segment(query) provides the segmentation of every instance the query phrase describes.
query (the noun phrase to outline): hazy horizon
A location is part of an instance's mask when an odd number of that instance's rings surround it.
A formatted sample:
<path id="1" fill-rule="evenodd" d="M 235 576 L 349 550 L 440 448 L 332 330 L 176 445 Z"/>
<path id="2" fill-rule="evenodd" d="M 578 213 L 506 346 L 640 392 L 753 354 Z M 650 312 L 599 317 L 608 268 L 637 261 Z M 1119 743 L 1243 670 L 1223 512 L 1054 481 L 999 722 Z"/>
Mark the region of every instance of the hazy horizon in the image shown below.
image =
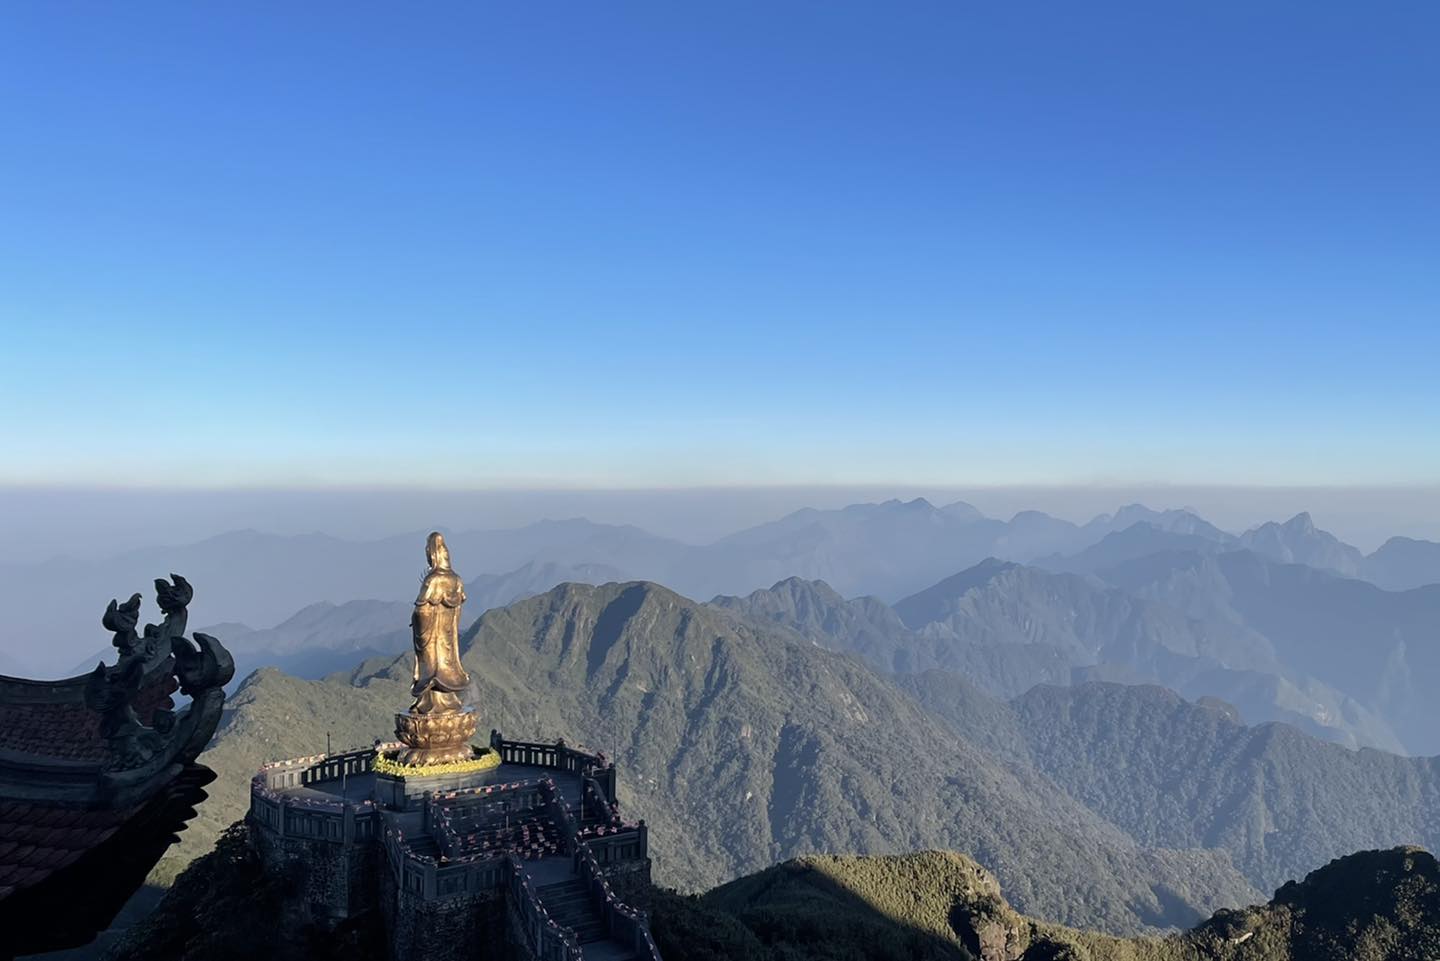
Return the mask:
<path id="1" fill-rule="evenodd" d="M 1391 485 L 1383 487 L 1218 487 L 1198 485 L 1072 486 L 904 486 L 793 485 L 784 486 L 611 489 L 208 489 L 172 490 L 0 487 L 0 563 L 32 563 L 59 557 L 101 557 L 143 547 L 184 545 L 238 529 L 277 534 L 322 533 L 346 539 L 366 540 L 438 527 L 454 530 L 504 529 L 539 521 L 582 517 L 600 523 L 633 525 L 657 535 L 699 545 L 802 508 L 834 509 L 856 503 L 923 497 L 939 506 L 963 500 L 987 515 L 1005 520 L 1022 510 L 1038 510 L 1078 524 L 1136 502 L 1157 510 L 1190 508 L 1223 529 L 1238 533 L 1267 521 L 1283 521 L 1304 510 L 1319 526 L 1368 553 L 1392 536 L 1440 540 L 1440 485 Z"/>

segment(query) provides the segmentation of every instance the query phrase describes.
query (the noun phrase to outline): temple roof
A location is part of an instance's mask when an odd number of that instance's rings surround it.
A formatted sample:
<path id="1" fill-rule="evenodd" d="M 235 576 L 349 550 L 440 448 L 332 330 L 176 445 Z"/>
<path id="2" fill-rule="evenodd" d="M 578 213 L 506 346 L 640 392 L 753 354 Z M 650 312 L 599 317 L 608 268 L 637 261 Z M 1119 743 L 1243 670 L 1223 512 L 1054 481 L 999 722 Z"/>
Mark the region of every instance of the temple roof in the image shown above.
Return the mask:
<path id="1" fill-rule="evenodd" d="M 175 574 L 170 582 L 156 580 L 156 595 L 165 619 L 136 633 L 141 597 L 111 602 L 101 622 L 114 633 L 117 663 L 97 666 L 95 672 L 55 682 L 0 676 L 0 931 L 6 931 L 0 954 L 48 951 L 87 943 L 110 922 L 195 812 L 214 773 L 194 762 L 214 734 L 224 703 L 224 685 L 233 677 L 233 662 L 223 646 L 209 635 L 184 636 L 191 585 Z M 191 700 L 187 709 L 177 712 L 172 697 L 177 691 Z"/>
<path id="2" fill-rule="evenodd" d="M 83 695 L 88 679 L 87 675 L 48 685 L 52 698 L 41 700 L 17 696 L 25 686 L 41 687 L 44 683 L 0 676 L 0 752 L 13 752 L 43 759 L 104 763 L 110 754 L 109 744 L 100 732 L 101 714 L 85 705 Z M 137 691 L 132 707 L 137 717 L 152 717 L 156 710 L 169 710 L 175 708 L 171 696 L 179 687 L 173 674 L 157 671 L 157 675 Z"/>
<path id="3" fill-rule="evenodd" d="M 42 757 L 82 761 L 103 761 L 106 755 L 106 745 L 99 735 L 99 715 L 80 706 L 67 704 L 18 704 L 0 703 L 0 750 L 30 754 Z"/>
<path id="4" fill-rule="evenodd" d="M 13 801 L 0 804 L 0 898 L 6 898 L 20 888 L 30 885 L 71 864 L 82 855 L 111 837 L 135 811 L 134 807 L 119 809 L 79 810 L 48 805 Z"/>

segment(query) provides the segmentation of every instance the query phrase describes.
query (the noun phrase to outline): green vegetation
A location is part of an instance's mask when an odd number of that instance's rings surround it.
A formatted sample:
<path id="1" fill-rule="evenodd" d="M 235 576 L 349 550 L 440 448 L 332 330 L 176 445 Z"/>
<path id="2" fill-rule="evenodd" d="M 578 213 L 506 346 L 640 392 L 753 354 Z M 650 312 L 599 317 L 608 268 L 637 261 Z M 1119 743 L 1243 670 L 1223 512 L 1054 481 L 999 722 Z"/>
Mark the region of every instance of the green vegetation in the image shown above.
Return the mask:
<path id="1" fill-rule="evenodd" d="M 1190 931 L 1163 937 L 1122 938 L 1064 927 L 1023 916 L 1009 905 L 994 875 L 963 854 L 935 851 L 893 856 L 811 856 L 779 864 L 697 896 L 655 891 L 651 927 L 666 961 L 1417 961 L 1440 958 L 1440 865 L 1428 852 L 1412 847 L 1351 854 L 1281 888 L 1269 903 L 1238 910 L 1223 910 Z M 304 926 L 295 911 L 299 879 L 265 874 L 250 851 L 246 826 L 239 823 L 224 831 L 214 850 L 189 866 L 153 915 L 130 930 L 106 955 L 108 961 L 233 961 L 261 956 L 288 961 L 382 961 L 386 939 L 373 916 L 328 933 Z"/>
<path id="2" fill-rule="evenodd" d="M 1255 721 L 1281 720 L 1327 740 L 1400 752 L 1403 746 L 1377 706 L 1367 707 L 1314 677 L 1304 655 L 1282 660 L 1267 636 L 1296 618 L 1311 600 L 1298 595 L 1252 622 L 1221 599 L 1227 594 L 1217 575 L 1197 585 L 1186 580 L 1166 588 L 1164 599 L 1151 597 L 1151 587 L 1139 582 L 1108 587 L 1095 577 L 1048 571 L 990 559 L 887 607 L 875 598 L 844 599 L 824 583 L 791 578 L 741 598 L 717 598 L 713 603 L 798 632 L 831 649 L 859 655 L 881 670 L 906 675 L 937 668 L 964 676 L 994 696 L 1010 699 L 1038 684 L 1066 685 L 1086 680 L 1160 684 L 1192 698 L 1222 697 Z M 1172 554 L 1134 562 L 1148 577 L 1171 569 Z M 1351 639 L 1390 635 L 1392 628 L 1382 623 L 1375 631 L 1363 623 L 1347 625 Z M 1259 566 L 1264 559 L 1243 552 Z"/>
<path id="3" fill-rule="evenodd" d="M 1082 580 L 996 562 L 981 565 L 896 606 L 916 623 L 935 617 L 969 636 L 990 637 L 984 644 L 961 643 L 936 622 L 906 639 L 894 610 L 869 598 L 847 601 L 823 584 L 793 578 L 743 598 L 717 599 L 727 608 L 896 668 L 895 682 L 959 736 L 1012 765 L 1030 768 L 1143 846 L 1173 849 L 1223 849 L 1257 890 L 1268 891 L 1346 852 L 1405 844 L 1440 846 L 1440 759 L 1399 757 L 1376 750 L 1349 750 L 1281 724 L 1244 725 L 1233 708 L 1212 698 L 1196 704 L 1156 685 L 1097 683 L 1034 687 L 1007 703 L 991 695 L 995 689 L 1009 690 L 1016 676 L 996 665 L 1023 663 L 1032 637 L 1074 647 L 1082 634 L 1141 652 L 1151 638 L 1145 659 L 1197 666 L 1203 659 L 1183 657 L 1185 631 L 1169 631 L 1141 601 L 1086 586 Z M 1247 705 L 1283 700 L 1283 683 L 1257 672 L 1228 672 L 1246 677 Z M 916 664 L 939 658 L 964 660 L 964 669 L 905 673 L 907 656 Z M 1302 569 L 1276 569 L 1247 554 L 1276 580 L 1334 580 Z M 1372 595 L 1370 586 L 1345 581 L 1344 589 Z M 1423 591 L 1407 595 L 1412 602 L 1423 601 Z M 1202 674 L 1198 688 L 1216 683 Z"/>
<path id="4" fill-rule="evenodd" d="M 1145 848 L 1086 809 L 1025 763 L 991 753 L 938 721 L 895 685 L 851 658 L 826 651 L 790 632 L 738 618 L 648 583 L 598 587 L 570 585 L 484 615 L 464 638 L 464 661 L 478 688 L 471 699 L 485 723 L 515 736 L 586 741 L 619 759 L 621 804 L 650 823 L 657 882 L 696 891 L 786 858 L 827 851 L 894 852 L 930 847 L 970 851 L 1001 878 L 1015 904 L 1040 917 L 1124 933 L 1191 924 L 1222 906 L 1245 903 L 1259 896 L 1219 851 Z M 176 857 L 197 856 L 247 807 L 249 778 L 262 761 L 322 751 L 327 729 L 336 747 L 364 744 L 389 733 L 395 712 L 408 703 L 409 660 L 368 663 L 351 674 L 309 683 L 266 671 L 251 678 L 233 700 L 230 718 L 205 760 L 222 775 Z"/>
<path id="5" fill-rule="evenodd" d="M 963 855 L 935 852 L 889 857 L 814 857 L 787 862 L 694 898 L 664 893 L 656 899 L 651 925 L 667 961 L 841 961 L 919 959 L 942 961 L 1171 961 L 1420 961 L 1440 957 L 1440 865 L 1426 852 L 1411 847 L 1352 854 L 1282 888 L 1268 904 L 1221 912 L 1191 931 L 1162 938 L 1123 939 L 1046 924 L 1018 914 L 1005 901 L 993 876 Z"/>
<path id="6" fill-rule="evenodd" d="M 882 853 L 930 848 L 966 850 L 998 875 L 1016 907 L 1039 918 L 1122 933 L 1189 926 L 1222 907 L 1240 905 L 1350 850 L 1440 842 L 1440 761 L 1342 749 L 1278 725 L 1246 727 L 1222 706 L 1195 705 L 1159 688 L 1101 684 L 1036 689 L 1006 704 L 959 676 L 941 671 L 889 679 L 824 649 L 785 625 L 848 622 L 855 632 L 884 628 L 889 608 L 855 601 L 842 610 L 808 582 L 795 581 L 788 594 L 742 615 L 695 603 L 654 585 L 566 586 L 483 616 L 466 636 L 464 660 L 476 680 L 475 703 L 484 723 L 519 737 L 580 739 L 619 758 L 622 802 L 652 826 L 657 881 L 685 891 L 701 890 L 785 858 L 830 851 Z M 408 703 L 409 661 L 377 658 L 346 674 L 311 683 L 266 670 L 252 677 L 233 698 L 225 727 L 204 760 L 222 775 L 174 855 L 162 864 L 162 880 L 200 853 L 247 808 L 249 777 L 266 760 L 321 752 L 327 730 L 338 749 L 389 736 L 394 713 Z"/>
<path id="7" fill-rule="evenodd" d="M 998 704 L 953 675 L 937 672 L 902 680 L 919 701 L 954 727 L 1013 757 L 1024 759 L 1089 808 L 1145 845 L 1174 848 L 1221 847 L 1228 851 L 1239 869 L 1261 890 L 1270 890 L 1348 851 L 1405 844 L 1440 845 L 1440 758 L 1403 758 L 1373 750 L 1355 751 L 1314 739 L 1286 725 L 1244 726 L 1219 705 L 1197 705 L 1159 687 L 1089 684 L 1070 688 L 1038 687 L 1006 705 Z"/>

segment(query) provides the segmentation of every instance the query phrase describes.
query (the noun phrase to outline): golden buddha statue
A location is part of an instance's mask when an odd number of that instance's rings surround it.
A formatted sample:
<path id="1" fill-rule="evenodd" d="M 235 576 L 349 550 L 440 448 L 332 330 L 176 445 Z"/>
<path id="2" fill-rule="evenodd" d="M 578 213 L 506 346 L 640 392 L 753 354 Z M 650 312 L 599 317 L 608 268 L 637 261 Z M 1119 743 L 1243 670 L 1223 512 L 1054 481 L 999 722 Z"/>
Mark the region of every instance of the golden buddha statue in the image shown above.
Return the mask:
<path id="1" fill-rule="evenodd" d="M 458 641 L 461 608 L 466 599 L 463 582 L 451 567 L 448 548 L 440 532 L 432 532 L 427 539 L 426 554 L 430 569 L 423 582 L 414 606 L 411 622 L 415 654 L 412 714 L 446 713 L 459 710 L 462 705 L 461 695 L 469 684 L 469 677 L 461 665 Z"/>
<path id="2" fill-rule="evenodd" d="M 448 548 L 441 533 L 433 531 L 427 539 L 426 552 L 429 569 L 416 600 L 411 620 L 415 656 L 413 702 L 408 713 L 396 715 L 396 734 L 407 747 L 397 759 L 407 765 L 435 764 L 472 758 L 469 742 L 477 726 L 474 713 L 463 708 L 463 695 L 470 680 L 459 659 L 459 622 L 465 597 L 463 582 L 451 566 Z"/>

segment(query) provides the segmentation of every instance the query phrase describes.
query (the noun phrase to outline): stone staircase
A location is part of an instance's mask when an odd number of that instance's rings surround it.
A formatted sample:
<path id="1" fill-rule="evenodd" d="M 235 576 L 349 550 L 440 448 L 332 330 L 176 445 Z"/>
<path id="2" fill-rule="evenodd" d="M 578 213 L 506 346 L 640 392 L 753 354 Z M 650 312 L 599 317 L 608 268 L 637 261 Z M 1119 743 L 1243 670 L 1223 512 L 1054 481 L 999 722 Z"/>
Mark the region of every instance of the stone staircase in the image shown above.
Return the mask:
<path id="1" fill-rule="evenodd" d="M 586 961 L 628 961 L 634 957 L 633 951 L 617 942 L 610 940 L 600 911 L 590 898 L 586 882 L 574 876 L 565 880 L 537 887 L 535 894 L 553 921 L 573 931 Z"/>
<path id="2" fill-rule="evenodd" d="M 590 899 L 587 886 L 583 880 L 576 878 L 538 888 L 535 893 L 553 921 L 572 930 L 581 945 L 607 939 L 603 917 Z"/>

